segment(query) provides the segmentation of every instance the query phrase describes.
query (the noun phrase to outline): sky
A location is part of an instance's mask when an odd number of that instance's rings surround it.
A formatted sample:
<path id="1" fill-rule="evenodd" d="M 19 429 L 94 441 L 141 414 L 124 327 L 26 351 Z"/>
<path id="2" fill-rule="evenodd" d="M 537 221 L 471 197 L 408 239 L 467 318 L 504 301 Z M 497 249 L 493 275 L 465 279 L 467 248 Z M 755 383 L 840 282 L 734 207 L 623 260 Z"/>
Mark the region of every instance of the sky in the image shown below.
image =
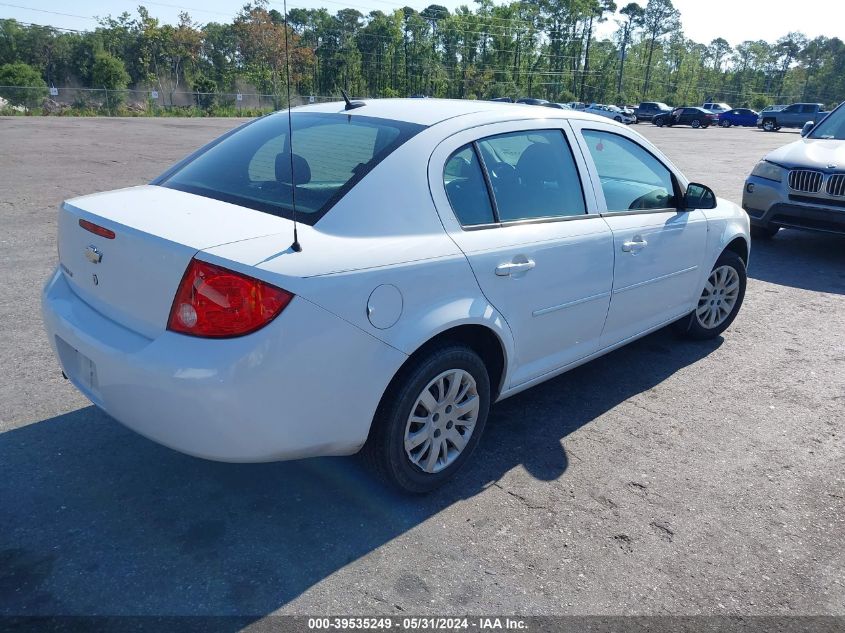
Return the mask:
<path id="1" fill-rule="evenodd" d="M 807 10 L 795 8 L 794 4 L 784 3 L 792 9 L 779 9 L 780 3 L 772 0 L 674 0 L 675 7 L 680 10 L 684 34 L 697 42 L 708 43 L 714 38 L 723 37 L 732 45 L 748 40 L 762 39 L 772 42 L 790 31 L 801 31 L 811 38 L 820 35 L 845 37 L 845 2 L 841 0 L 811 0 Z M 196 22 L 230 21 L 246 0 L 75 0 L 0 0 L 0 18 L 13 18 L 25 22 L 86 31 L 97 26 L 94 18 L 134 11 L 142 3 L 163 22 L 175 22 L 180 10 L 187 10 Z M 331 12 L 352 6 L 364 13 L 377 9 L 388 12 L 406 5 L 420 10 L 431 4 L 432 0 L 351 0 L 289 0 L 288 8 L 309 8 L 324 7 Z M 609 36 L 617 26 L 612 19 L 599 27 L 599 36 Z M 451 10 L 463 4 L 475 5 L 465 0 L 435 0 Z M 282 10 L 282 0 L 270 0 L 272 7 Z M 620 8 L 629 0 L 616 0 Z M 643 6 L 647 0 L 639 0 Z"/>

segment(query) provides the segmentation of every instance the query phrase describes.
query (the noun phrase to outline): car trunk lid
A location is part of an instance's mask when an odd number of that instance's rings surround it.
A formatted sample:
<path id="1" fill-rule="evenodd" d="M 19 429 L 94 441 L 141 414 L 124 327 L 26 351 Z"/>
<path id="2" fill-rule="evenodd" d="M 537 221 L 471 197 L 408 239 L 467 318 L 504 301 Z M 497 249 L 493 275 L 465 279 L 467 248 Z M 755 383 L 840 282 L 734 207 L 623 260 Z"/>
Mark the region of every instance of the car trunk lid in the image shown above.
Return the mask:
<path id="1" fill-rule="evenodd" d="M 190 260 L 198 251 L 220 245 L 285 232 L 292 232 L 290 220 L 172 189 L 148 185 L 76 198 L 66 201 L 60 209 L 58 233 L 60 266 L 69 284 L 81 299 L 113 321 L 152 339 L 165 330 L 174 295 Z"/>

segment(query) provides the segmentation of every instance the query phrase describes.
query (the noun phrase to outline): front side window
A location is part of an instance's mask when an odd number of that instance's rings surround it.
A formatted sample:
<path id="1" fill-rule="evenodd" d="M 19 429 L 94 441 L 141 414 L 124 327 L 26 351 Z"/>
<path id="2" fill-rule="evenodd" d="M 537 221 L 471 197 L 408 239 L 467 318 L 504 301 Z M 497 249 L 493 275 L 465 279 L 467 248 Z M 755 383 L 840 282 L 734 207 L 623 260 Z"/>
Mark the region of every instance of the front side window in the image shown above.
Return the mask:
<path id="1" fill-rule="evenodd" d="M 466 145 L 451 155 L 444 168 L 444 185 L 451 206 L 459 222 L 464 226 L 476 226 L 495 222 L 493 211 L 481 166 L 474 149 L 472 145 Z"/>
<path id="2" fill-rule="evenodd" d="M 530 219 L 585 215 L 586 208 L 579 175 L 569 146 L 560 130 L 540 130 L 508 133 L 482 139 L 476 143 L 487 170 L 493 190 L 499 222 Z"/>
<path id="3" fill-rule="evenodd" d="M 821 139 L 826 139 L 845 140 L 845 106 L 840 106 L 833 112 L 816 125 L 809 135 L 810 138 Z"/>
<path id="4" fill-rule="evenodd" d="M 622 212 L 632 210 L 667 209 L 676 207 L 673 179 L 670 171 L 652 155 L 637 143 L 617 134 L 593 130 L 583 130 L 583 136 L 598 172 L 608 211 L 613 212 Z"/>
<path id="5" fill-rule="evenodd" d="M 228 202 L 287 218 L 292 218 L 294 196 L 299 220 L 312 225 L 365 175 L 394 150 L 425 127 L 405 122 L 354 115 L 305 112 L 293 112 L 291 119 L 293 131 L 291 144 L 286 113 L 266 116 L 240 129 L 157 181 L 158 185 Z"/>

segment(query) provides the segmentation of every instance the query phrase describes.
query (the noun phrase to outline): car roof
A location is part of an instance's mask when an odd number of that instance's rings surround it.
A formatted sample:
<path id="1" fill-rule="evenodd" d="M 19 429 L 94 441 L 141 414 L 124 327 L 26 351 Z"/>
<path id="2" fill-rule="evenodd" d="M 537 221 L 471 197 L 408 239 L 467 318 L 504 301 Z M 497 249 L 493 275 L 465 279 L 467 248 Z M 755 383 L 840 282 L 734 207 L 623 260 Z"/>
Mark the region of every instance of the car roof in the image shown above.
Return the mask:
<path id="1" fill-rule="evenodd" d="M 346 111 L 344 101 L 324 103 L 297 107 L 293 111 L 304 112 L 337 113 L 395 120 L 429 126 L 457 117 L 484 113 L 484 119 L 488 121 L 492 119 L 504 121 L 529 118 L 565 118 L 593 120 L 603 120 L 598 117 L 576 110 L 567 110 L 552 108 L 540 108 L 536 106 L 525 104 L 476 100 L 440 99 L 413 99 L 392 98 L 388 99 L 363 99 L 357 100 L 365 105 Z"/>

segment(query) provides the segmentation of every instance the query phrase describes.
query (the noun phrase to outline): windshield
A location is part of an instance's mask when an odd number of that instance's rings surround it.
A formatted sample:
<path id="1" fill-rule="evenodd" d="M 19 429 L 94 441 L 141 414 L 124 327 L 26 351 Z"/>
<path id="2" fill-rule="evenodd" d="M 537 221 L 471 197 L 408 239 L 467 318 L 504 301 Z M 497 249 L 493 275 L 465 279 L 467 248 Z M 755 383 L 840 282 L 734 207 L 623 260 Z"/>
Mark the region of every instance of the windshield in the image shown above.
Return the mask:
<path id="1" fill-rule="evenodd" d="M 295 195 L 297 219 L 312 225 L 374 167 L 399 146 L 425 127 L 399 121 L 344 114 L 293 112 L 291 118 L 293 133 L 293 157 L 291 153 L 287 113 L 279 113 L 261 118 L 210 146 L 154 184 L 228 202 L 286 218 L 292 218 L 292 201 Z"/>
<path id="2" fill-rule="evenodd" d="M 824 139 L 845 140 L 845 106 L 841 105 L 824 119 L 813 129 L 809 135 L 810 138 L 819 139 Z"/>

